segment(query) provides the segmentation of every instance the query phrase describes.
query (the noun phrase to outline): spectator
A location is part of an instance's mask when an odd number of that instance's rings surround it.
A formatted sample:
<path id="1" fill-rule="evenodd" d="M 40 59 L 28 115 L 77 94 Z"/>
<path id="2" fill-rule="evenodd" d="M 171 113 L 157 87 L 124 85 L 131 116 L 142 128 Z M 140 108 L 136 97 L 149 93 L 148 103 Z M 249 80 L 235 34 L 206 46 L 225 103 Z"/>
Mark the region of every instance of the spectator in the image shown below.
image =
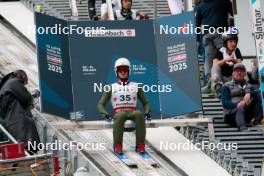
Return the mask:
<path id="1" fill-rule="evenodd" d="M 88 0 L 88 9 L 90 20 L 98 20 L 98 16 L 96 16 L 96 12 L 95 5 L 96 0 Z M 102 4 L 107 2 L 106 1 L 106 0 L 102 0 Z"/>
<path id="2" fill-rule="evenodd" d="M 203 45 L 202 40 L 203 35 L 199 35 L 198 38 L 199 36 L 198 43 L 198 54 L 202 56 L 204 62 L 204 49 Z M 194 0 L 194 13 L 196 13 L 200 4 L 201 4 L 202 0 Z"/>
<path id="3" fill-rule="evenodd" d="M 222 35 L 223 45 L 224 46 L 217 50 L 215 56 L 213 60 L 213 66 L 211 72 L 211 77 L 212 87 L 218 96 L 221 92 L 222 87 L 223 83 L 224 83 L 231 80 L 232 79 L 232 75 L 233 69 L 234 64 L 239 63 L 242 61 L 242 57 L 239 48 L 237 48 L 238 38 L 237 33 L 233 34 L 229 31 Z"/>
<path id="4" fill-rule="evenodd" d="M 0 132 L 0 141 L 4 141 L 7 140 L 3 132 L 1 130 Z M 2 125 L 4 122 L 1 117 L 0 115 L 0 124 Z M 1 75 L 0 78 L 0 82 L 1 84 L 2 77 Z"/>
<path id="5" fill-rule="evenodd" d="M 40 142 L 37 130 L 30 110 L 33 108 L 33 97 L 39 97 L 39 90 L 33 96 L 29 93 L 25 86 L 28 82 L 28 78 L 26 73 L 22 70 L 17 70 L 7 75 L 1 80 L 0 87 L 0 118 L 2 118 L 2 122 L 4 127 L 19 141 L 24 142 L 27 149 L 28 140 L 34 142 L 35 140 L 37 144 Z M 33 148 L 31 151 L 34 152 Z"/>
<path id="6" fill-rule="evenodd" d="M 135 10 L 132 9 L 132 0 L 121 0 L 121 9 L 114 10 L 114 18 L 117 20 L 133 20 L 148 19 L 148 16 L 143 13 L 144 12 L 139 12 Z M 104 20 L 108 20 L 108 13 L 104 13 L 106 14 L 102 14 L 102 19 Z"/>
<path id="7" fill-rule="evenodd" d="M 224 32 L 224 28 L 228 28 L 228 16 L 229 14 L 233 16 L 232 5 L 230 1 L 231 0 L 203 0 L 198 6 L 196 10 L 196 23 L 198 27 L 202 26 L 206 29 L 212 28 L 219 29 L 223 29 L 217 32 Z M 209 80 L 212 66 L 213 58 L 217 48 L 221 48 L 222 44 L 221 35 L 217 33 L 209 33 L 208 30 L 204 30 L 203 43 L 205 51 L 205 74 L 207 82 Z M 200 36 L 198 35 L 197 34 L 197 39 L 199 43 L 199 40 Z"/>
<path id="8" fill-rule="evenodd" d="M 251 72 L 248 72 L 248 78 L 250 83 L 256 85 L 254 86 L 258 85 L 259 81 L 258 68 L 258 66 L 257 59 L 255 59 L 251 61 Z"/>
<path id="9" fill-rule="evenodd" d="M 106 20 L 110 19 L 108 17 L 108 8 L 107 3 L 103 3 L 101 6 L 101 18 L 102 20 Z M 115 11 L 121 9 L 121 4 L 120 0 L 112 0 L 112 5 L 113 11 Z"/>
<path id="10" fill-rule="evenodd" d="M 246 68 L 242 63 L 238 63 L 234 65 L 232 74 L 233 78 L 232 80 L 224 84 L 222 91 L 222 101 L 224 109 L 225 114 L 224 116 L 225 122 L 237 127 L 240 131 L 247 130 L 246 124 L 251 122 L 254 117 L 254 124 L 258 124 L 261 122 L 263 114 L 261 104 L 261 97 L 259 92 L 255 89 L 248 83 L 247 83 L 245 79 L 246 73 Z"/>
<path id="11" fill-rule="evenodd" d="M 122 5 L 121 9 L 115 11 L 114 15 L 116 20 L 134 20 L 138 19 L 138 13 L 134 10 L 130 9 L 132 8 L 132 0 L 121 0 L 121 7 Z"/>
<path id="12" fill-rule="evenodd" d="M 197 37 L 199 37 L 198 42 L 198 57 L 200 61 L 200 57 L 201 58 L 203 63 L 205 62 L 205 53 L 202 40 L 203 36 L 202 34 Z M 205 63 L 202 68 L 202 73 L 203 85 L 206 85 L 207 83 L 207 82 L 204 70 L 205 70 Z M 202 0 L 194 0 L 194 13 L 196 13 L 198 8 L 199 4 L 201 4 Z"/>
<path id="13" fill-rule="evenodd" d="M 194 11 L 196 14 L 199 4 L 203 1 L 201 0 L 194 0 Z"/>

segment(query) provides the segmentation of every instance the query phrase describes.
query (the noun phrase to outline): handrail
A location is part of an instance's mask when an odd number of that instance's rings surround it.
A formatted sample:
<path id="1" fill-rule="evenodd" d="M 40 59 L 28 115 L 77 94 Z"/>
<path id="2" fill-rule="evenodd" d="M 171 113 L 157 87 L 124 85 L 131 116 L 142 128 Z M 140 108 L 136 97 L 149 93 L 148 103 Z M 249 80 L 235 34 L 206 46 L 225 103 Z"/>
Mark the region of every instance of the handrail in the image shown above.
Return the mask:
<path id="1" fill-rule="evenodd" d="M 0 131 L 2 131 L 14 144 L 18 144 L 17 140 L 3 127 L 0 123 Z M 26 151 L 25 152 L 27 156 L 29 156 L 31 155 Z"/>

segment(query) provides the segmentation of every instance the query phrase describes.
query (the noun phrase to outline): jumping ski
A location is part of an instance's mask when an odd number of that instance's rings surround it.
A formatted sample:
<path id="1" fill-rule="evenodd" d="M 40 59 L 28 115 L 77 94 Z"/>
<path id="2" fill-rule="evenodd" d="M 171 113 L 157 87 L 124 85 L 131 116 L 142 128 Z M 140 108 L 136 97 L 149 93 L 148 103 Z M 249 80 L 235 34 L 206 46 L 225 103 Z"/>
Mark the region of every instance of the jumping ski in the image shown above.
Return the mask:
<path id="1" fill-rule="evenodd" d="M 150 165 L 154 167 L 159 167 L 157 162 L 150 156 L 148 152 L 137 152 L 144 161 L 145 161 Z"/>

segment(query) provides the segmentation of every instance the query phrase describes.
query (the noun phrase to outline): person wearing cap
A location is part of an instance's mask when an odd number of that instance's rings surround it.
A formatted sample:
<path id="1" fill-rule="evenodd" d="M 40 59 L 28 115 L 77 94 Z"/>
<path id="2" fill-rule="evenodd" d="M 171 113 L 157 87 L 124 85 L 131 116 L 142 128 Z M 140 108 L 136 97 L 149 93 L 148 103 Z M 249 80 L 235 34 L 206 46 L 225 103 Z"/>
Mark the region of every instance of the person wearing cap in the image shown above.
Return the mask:
<path id="1" fill-rule="evenodd" d="M 145 120 L 151 121 L 149 101 L 145 98 L 143 90 L 137 83 L 129 81 L 129 76 L 131 73 L 131 65 L 129 60 L 125 58 L 119 58 L 115 63 L 114 69 L 118 80 L 116 83 L 111 84 L 111 90 L 104 92 L 97 105 L 97 109 L 100 114 L 105 117 L 106 121 L 112 121 L 112 116 L 106 111 L 105 106 L 110 99 L 113 109 L 113 113 L 114 125 L 113 130 L 114 148 L 114 152 L 118 154 L 122 154 L 122 145 L 123 141 L 124 125 L 126 120 L 132 120 L 135 122 L 136 134 L 136 151 L 141 153 L 145 153 L 145 139 L 146 133 Z M 144 114 L 137 109 L 137 99 L 143 104 Z"/>
<path id="2" fill-rule="evenodd" d="M 261 100 L 260 93 L 249 84 L 245 79 L 246 74 L 246 70 L 245 66 L 241 63 L 234 64 L 232 75 L 232 80 L 224 84 L 222 89 L 221 98 L 222 103 L 224 108 L 224 118 L 225 122 L 234 126 L 238 127 L 238 129 L 242 131 L 247 129 L 246 124 L 247 124 L 254 120 L 254 124 L 260 124 L 263 114 L 261 104 Z"/>
<path id="3" fill-rule="evenodd" d="M 222 34 L 223 45 L 224 46 L 217 50 L 213 60 L 213 66 L 211 72 L 211 87 L 217 95 L 218 97 L 220 93 L 223 83 L 224 83 L 231 80 L 232 78 L 232 73 L 234 64 L 239 63 L 241 63 L 243 59 L 240 51 L 237 47 L 238 40 L 237 31 L 234 31 L 234 33 L 230 30 Z"/>

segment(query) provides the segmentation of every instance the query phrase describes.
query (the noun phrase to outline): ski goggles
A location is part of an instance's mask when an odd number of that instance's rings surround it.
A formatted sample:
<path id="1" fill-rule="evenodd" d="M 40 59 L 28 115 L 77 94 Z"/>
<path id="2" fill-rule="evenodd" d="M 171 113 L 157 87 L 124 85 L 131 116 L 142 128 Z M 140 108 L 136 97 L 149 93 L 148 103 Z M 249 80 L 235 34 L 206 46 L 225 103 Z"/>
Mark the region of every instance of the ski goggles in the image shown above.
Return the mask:
<path id="1" fill-rule="evenodd" d="M 120 66 L 118 67 L 117 68 L 117 72 L 128 72 L 129 71 L 129 67 L 127 66 Z"/>

